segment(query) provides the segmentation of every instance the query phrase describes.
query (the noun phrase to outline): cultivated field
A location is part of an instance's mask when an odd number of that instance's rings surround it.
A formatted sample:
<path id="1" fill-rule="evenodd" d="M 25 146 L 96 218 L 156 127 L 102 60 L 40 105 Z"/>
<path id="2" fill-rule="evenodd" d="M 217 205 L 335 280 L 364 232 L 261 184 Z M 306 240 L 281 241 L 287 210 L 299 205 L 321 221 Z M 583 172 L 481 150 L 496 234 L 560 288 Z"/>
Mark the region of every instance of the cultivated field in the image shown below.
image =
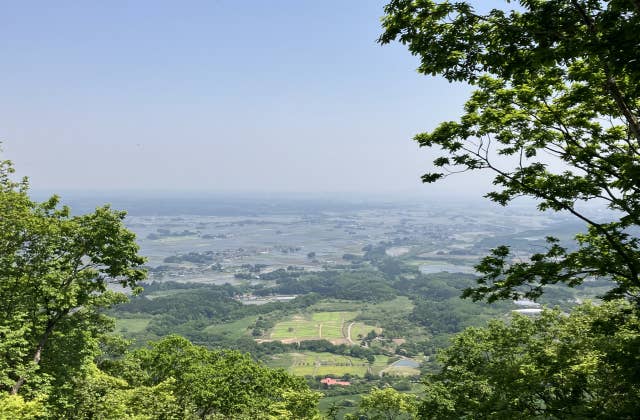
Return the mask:
<path id="1" fill-rule="evenodd" d="M 273 356 L 273 360 L 268 363 L 269 366 L 283 368 L 296 375 L 305 376 L 319 376 L 332 375 L 340 377 L 348 374 L 356 376 L 364 376 L 369 370 L 369 364 L 366 360 L 347 356 L 336 355 L 328 353 L 310 352 L 304 352 L 300 353 L 291 353 Z"/>
<path id="2" fill-rule="evenodd" d="M 357 312 L 345 311 L 336 311 L 332 312 L 316 312 L 311 314 L 301 315 L 296 315 L 275 325 L 270 335 L 270 339 L 286 342 L 292 342 L 319 339 L 325 339 L 331 341 L 346 342 L 348 322 L 357 317 Z"/>

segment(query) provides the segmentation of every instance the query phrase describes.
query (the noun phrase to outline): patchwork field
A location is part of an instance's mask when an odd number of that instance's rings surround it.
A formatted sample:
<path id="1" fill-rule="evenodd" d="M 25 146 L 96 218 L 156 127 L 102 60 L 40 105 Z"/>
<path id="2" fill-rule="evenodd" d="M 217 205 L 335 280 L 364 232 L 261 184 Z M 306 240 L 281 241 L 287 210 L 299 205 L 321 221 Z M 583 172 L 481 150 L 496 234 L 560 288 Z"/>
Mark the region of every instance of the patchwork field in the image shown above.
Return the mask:
<path id="1" fill-rule="evenodd" d="M 319 339 L 325 339 L 331 341 L 335 341 L 346 340 L 347 328 L 346 323 L 357 317 L 357 312 L 345 311 L 335 311 L 333 312 L 317 312 L 306 315 L 296 315 L 275 325 L 270 335 L 270 339 L 286 342 L 290 342 Z"/>
<path id="2" fill-rule="evenodd" d="M 280 355 L 274 355 L 272 361 L 268 362 L 269 366 L 283 368 L 296 375 L 307 376 L 322 376 L 329 375 L 342 376 L 348 374 L 356 376 L 364 376 L 369 370 L 369 364 L 366 360 L 347 356 L 336 355 L 328 353 L 307 352 L 301 353 L 291 353 Z"/>

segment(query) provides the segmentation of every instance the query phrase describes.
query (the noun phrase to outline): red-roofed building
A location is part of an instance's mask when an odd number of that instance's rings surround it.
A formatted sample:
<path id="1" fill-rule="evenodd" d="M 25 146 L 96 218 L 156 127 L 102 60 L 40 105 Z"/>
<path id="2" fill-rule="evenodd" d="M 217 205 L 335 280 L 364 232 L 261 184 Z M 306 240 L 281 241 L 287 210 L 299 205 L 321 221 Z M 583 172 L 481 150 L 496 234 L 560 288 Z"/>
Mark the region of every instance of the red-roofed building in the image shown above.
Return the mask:
<path id="1" fill-rule="evenodd" d="M 346 381 L 341 381 L 331 378 L 327 377 L 325 378 L 320 380 L 320 382 L 328 386 L 338 385 L 341 386 L 350 386 L 350 382 Z"/>

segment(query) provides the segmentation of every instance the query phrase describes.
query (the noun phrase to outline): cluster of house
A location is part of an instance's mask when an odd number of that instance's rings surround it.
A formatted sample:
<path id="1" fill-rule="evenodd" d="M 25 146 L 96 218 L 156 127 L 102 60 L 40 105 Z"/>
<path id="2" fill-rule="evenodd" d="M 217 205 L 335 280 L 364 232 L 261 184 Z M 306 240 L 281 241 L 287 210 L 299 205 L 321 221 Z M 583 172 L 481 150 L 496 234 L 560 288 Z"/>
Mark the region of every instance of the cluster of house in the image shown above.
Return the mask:
<path id="1" fill-rule="evenodd" d="M 326 385 L 329 386 L 337 385 L 342 386 L 347 386 L 351 385 L 349 381 L 342 381 L 327 377 L 325 378 L 320 380 L 321 383 Z"/>

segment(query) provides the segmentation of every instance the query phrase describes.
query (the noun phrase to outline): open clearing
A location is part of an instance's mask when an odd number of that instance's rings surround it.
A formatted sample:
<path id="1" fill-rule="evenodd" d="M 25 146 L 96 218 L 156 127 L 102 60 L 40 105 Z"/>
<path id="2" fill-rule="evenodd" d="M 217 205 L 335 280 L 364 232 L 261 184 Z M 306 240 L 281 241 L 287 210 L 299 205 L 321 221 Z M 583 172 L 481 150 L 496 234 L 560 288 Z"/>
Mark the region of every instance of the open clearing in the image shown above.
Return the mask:
<path id="1" fill-rule="evenodd" d="M 331 341 L 345 339 L 346 329 L 346 323 L 357 316 L 357 312 L 345 311 L 335 311 L 333 312 L 317 312 L 305 315 L 296 315 L 284 321 L 277 323 L 270 334 L 270 338 L 274 340 L 293 341 L 298 341 L 324 339 Z"/>
<path id="2" fill-rule="evenodd" d="M 356 343 L 360 342 L 367 334 L 373 330 L 378 334 L 382 333 L 382 329 L 370 326 L 361 322 L 354 322 L 351 328 L 351 340 Z"/>
<path id="3" fill-rule="evenodd" d="M 120 318 L 116 319 L 116 332 L 121 333 L 127 332 L 130 333 L 138 333 L 143 331 L 148 325 L 151 320 L 150 316 L 145 318 Z"/>
<path id="4" fill-rule="evenodd" d="M 219 335 L 224 336 L 227 338 L 237 339 L 245 335 L 249 335 L 249 328 L 255 321 L 257 317 L 255 316 L 248 316 L 232 322 L 221 324 L 215 324 L 207 326 L 204 330 L 204 332 L 214 335 Z"/>
<path id="5" fill-rule="evenodd" d="M 381 355 L 375 355 L 375 360 L 371 367 L 372 373 L 377 375 L 388 366 L 389 356 Z"/>

